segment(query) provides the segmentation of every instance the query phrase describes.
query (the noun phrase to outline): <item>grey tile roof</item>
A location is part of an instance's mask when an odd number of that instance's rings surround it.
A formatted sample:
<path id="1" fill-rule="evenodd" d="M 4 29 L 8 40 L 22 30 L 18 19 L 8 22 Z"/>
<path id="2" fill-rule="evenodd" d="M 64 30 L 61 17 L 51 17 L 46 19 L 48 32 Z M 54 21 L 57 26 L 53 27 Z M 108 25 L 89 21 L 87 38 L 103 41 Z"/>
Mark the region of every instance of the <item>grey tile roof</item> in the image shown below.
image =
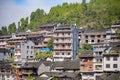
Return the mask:
<path id="1" fill-rule="evenodd" d="M 79 61 L 81 60 L 77 59 L 79 60 L 70 61 L 66 61 L 56 62 L 53 63 L 53 68 L 56 69 L 69 70 L 79 70 L 79 66 L 80 62 Z"/>
<path id="2" fill-rule="evenodd" d="M 74 78 L 80 73 L 76 72 L 44 72 L 43 74 L 47 75 L 48 77 L 52 77 L 50 76 L 55 77 L 60 77 L 58 78 L 63 77 L 61 78 L 65 77 L 69 77 Z M 41 75 L 42 75 L 42 74 L 41 73 Z"/>
<path id="3" fill-rule="evenodd" d="M 38 68 L 42 63 L 46 66 L 51 66 L 52 62 L 48 61 L 41 61 L 39 62 L 27 62 L 23 65 L 20 67 L 25 68 L 33 68 L 31 67 Z"/>
<path id="4" fill-rule="evenodd" d="M 80 54 L 80 58 L 82 58 L 93 57 L 93 53 L 91 52 L 85 52 Z"/>
<path id="5" fill-rule="evenodd" d="M 84 32 L 87 33 L 94 33 L 95 32 L 96 33 L 101 32 L 105 32 L 105 34 L 108 29 L 97 30 L 95 29 L 86 28 Z"/>
<path id="6" fill-rule="evenodd" d="M 102 80 L 118 80 L 119 76 L 120 78 L 120 73 L 106 73 L 108 74 L 104 74 L 101 76 Z"/>

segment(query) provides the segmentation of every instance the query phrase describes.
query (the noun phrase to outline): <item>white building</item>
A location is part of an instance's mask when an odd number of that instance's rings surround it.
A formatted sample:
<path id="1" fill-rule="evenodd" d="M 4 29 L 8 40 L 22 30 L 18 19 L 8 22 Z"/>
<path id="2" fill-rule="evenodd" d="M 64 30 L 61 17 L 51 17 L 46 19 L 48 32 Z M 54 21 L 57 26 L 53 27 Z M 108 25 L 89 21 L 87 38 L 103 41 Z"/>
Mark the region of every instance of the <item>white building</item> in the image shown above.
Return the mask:
<path id="1" fill-rule="evenodd" d="M 103 70 L 106 72 L 111 72 L 112 71 L 113 72 L 120 71 L 120 63 L 119 65 L 120 61 L 120 54 L 104 54 L 103 57 L 103 62 L 104 60 L 103 66 Z"/>
<path id="2" fill-rule="evenodd" d="M 4 73 L 2 74 L 1 72 L 0 76 L 0 80 L 15 80 L 15 75 L 13 75 L 9 73 Z"/>
<path id="3" fill-rule="evenodd" d="M 20 62 L 18 61 L 29 59 L 33 59 L 34 53 L 34 43 L 31 41 L 23 41 L 19 43 L 17 43 L 15 44 L 15 48 L 14 61 L 16 62 Z"/>

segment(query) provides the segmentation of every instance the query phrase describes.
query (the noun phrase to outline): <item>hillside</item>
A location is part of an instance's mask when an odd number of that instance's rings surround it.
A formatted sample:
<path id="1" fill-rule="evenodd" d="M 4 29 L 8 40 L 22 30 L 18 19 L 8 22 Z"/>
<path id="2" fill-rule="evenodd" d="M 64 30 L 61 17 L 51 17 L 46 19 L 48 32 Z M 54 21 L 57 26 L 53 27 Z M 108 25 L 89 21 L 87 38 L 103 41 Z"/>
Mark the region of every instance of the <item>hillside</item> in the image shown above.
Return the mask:
<path id="1" fill-rule="evenodd" d="M 25 18 L 21 18 L 21 19 L 18 23 L 18 30 L 24 30 L 29 29 L 34 30 L 41 26 L 41 25 L 49 23 L 55 23 L 70 24 L 74 24 L 76 23 L 78 28 L 81 27 L 90 27 L 98 29 L 104 28 L 109 26 L 115 22 L 116 20 L 120 19 L 120 8 L 119 3 L 120 5 L 120 0 L 90 0 L 90 2 L 88 3 L 86 3 L 86 0 L 82 0 L 82 3 L 76 3 L 72 4 L 64 3 L 62 5 L 58 5 L 51 8 L 49 13 L 47 14 L 43 11 L 45 10 L 38 9 L 34 12 L 31 13 L 30 18 L 30 23 L 28 23 L 28 17 L 24 19 Z M 8 26 L 8 31 L 5 26 L 3 26 L 0 32 L 0 34 L 10 34 L 16 30 L 16 26 L 14 22 Z"/>

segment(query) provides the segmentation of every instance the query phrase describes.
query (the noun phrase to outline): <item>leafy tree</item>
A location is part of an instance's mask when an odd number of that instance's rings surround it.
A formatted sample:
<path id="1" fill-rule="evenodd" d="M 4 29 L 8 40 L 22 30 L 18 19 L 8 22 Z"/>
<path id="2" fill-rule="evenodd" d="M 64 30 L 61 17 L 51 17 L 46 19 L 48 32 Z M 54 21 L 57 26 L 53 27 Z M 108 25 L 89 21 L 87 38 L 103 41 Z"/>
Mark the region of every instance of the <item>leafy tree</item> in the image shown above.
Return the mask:
<path id="1" fill-rule="evenodd" d="M 1 31 L 2 36 L 3 35 L 7 34 L 7 27 L 6 26 L 2 26 Z"/>
<path id="2" fill-rule="evenodd" d="M 57 80 L 56 77 L 54 77 L 50 80 Z"/>
<path id="3" fill-rule="evenodd" d="M 13 23 L 9 25 L 8 28 L 8 33 L 10 34 L 15 32 L 16 31 L 16 27 L 15 23 Z"/>
<path id="4" fill-rule="evenodd" d="M 25 18 L 27 19 L 21 18 L 20 22 L 18 22 L 18 30 L 26 30 L 28 27 L 28 17 Z"/>
<path id="5" fill-rule="evenodd" d="M 50 57 L 54 56 L 53 55 L 53 52 L 51 51 L 40 52 L 42 51 L 38 52 L 35 54 L 35 58 L 40 59 L 38 58 L 44 59 Z"/>
<path id="6" fill-rule="evenodd" d="M 43 9 L 38 9 L 35 11 L 31 13 L 30 18 L 30 23 L 28 23 L 28 17 L 24 19 L 25 18 L 21 18 L 21 19 L 18 23 L 18 29 L 20 30 L 24 30 L 29 29 L 34 30 L 41 26 L 41 25 L 49 23 L 59 23 L 68 24 L 72 24 L 76 23 L 78 27 L 89 27 L 93 28 L 100 29 L 108 27 L 112 24 L 117 20 L 120 18 L 120 8 L 119 3 L 120 5 L 120 0 L 90 0 L 90 2 L 88 3 L 86 3 L 86 0 L 82 0 L 82 3 L 72 3 L 74 4 L 63 3 L 62 5 L 58 5 L 51 8 L 49 13 L 46 14 Z M 8 28 L 8 32 L 11 33 L 15 31 L 13 31 L 11 32 Z M 1 30 L 0 33 L 2 34 Z"/>
<path id="7" fill-rule="evenodd" d="M 52 50 L 54 46 L 53 41 L 54 41 L 52 37 L 48 42 L 47 46 L 48 48 L 52 48 Z"/>
<path id="8" fill-rule="evenodd" d="M 116 30 L 116 34 L 120 39 L 120 29 L 118 29 Z"/>
<path id="9" fill-rule="evenodd" d="M 29 73 L 28 75 L 28 80 L 34 80 L 33 75 L 32 77 Z"/>
<path id="10" fill-rule="evenodd" d="M 83 44 L 82 47 L 83 49 L 88 50 L 92 50 L 92 45 L 88 44 Z"/>

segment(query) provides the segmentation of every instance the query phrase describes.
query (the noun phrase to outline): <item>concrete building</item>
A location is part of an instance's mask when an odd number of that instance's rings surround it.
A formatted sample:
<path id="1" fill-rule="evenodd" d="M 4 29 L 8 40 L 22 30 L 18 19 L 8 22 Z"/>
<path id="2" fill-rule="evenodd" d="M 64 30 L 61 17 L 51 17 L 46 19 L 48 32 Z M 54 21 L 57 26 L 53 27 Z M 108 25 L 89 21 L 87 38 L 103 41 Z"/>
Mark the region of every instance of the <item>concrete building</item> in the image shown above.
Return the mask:
<path id="1" fill-rule="evenodd" d="M 33 48 L 35 48 L 35 52 L 41 51 L 39 50 L 42 48 L 47 48 L 47 44 L 49 40 L 53 38 L 53 32 L 49 31 L 46 31 L 45 30 L 41 31 L 32 32 L 27 36 L 27 40 L 30 40 L 34 42 L 35 43 L 35 47 Z"/>
<path id="2" fill-rule="evenodd" d="M 59 24 L 54 24 L 50 23 L 52 24 L 46 24 L 39 27 L 38 30 L 43 31 L 43 30 L 48 31 L 54 31 L 55 29 Z"/>
<path id="3" fill-rule="evenodd" d="M 81 40 L 82 44 L 91 44 L 100 43 L 104 43 L 106 38 L 106 30 L 101 30 L 89 29 L 85 29 L 83 34 L 82 41 Z"/>
<path id="4" fill-rule="evenodd" d="M 104 54 L 103 53 L 103 58 L 104 64 L 103 62 L 104 67 L 103 65 L 103 71 L 106 72 L 119 72 L 120 70 L 120 63 L 119 65 L 120 59 L 120 43 L 117 44 L 109 47 L 112 47 L 107 49 L 109 50 Z"/>
<path id="5" fill-rule="evenodd" d="M 7 44 L 7 39 L 5 39 L 1 38 L 0 41 L 0 60 L 9 60 L 11 56 L 10 52 L 7 48 L 6 46 Z"/>
<path id="6" fill-rule="evenodd" d="M 10 64 L 12 63 L 8 62 L 0 61 L 0 80 L 15 80 L 15 77 L 14 70 L 11 66 Z"/>
<path id="7" fill-rule="evenodd" d="M 7 45 L 7 49 L 9 49 L 13 54 L 15 50 L 15 44 L 19 43 L 23 41 L 26 41 L 27 40 L 26 37 L 20 36 L 22 37 L 16 37 L 16 35 L 17 34 L 13 33 L 11 38 L 8 39 Z"/>
<path id="8" fill-rule="evenodd" d="M 85 29 L 78 29 L 78 36 L 79 48 L 82 48 L 82 43 L 84 35 L 83 36 Z"/>
<path id="9" fill-rule="evenodd" d="M 15 44 L 15 48 L 14 61 L 16 62 L 20 62 L 18 61 L 29 59 L 33 59 L 34 53 L 34 43 L 31 41 L 24 41 L 22 42 L 17 43 Z"/>
<path id="10" fill-rule="evenodd" d="M 37 71 L 38 71 L 39 62 L 24 62 L 26 63 L 22 63 L 18 68 L 17 66 L 16 72 L 15 76 L 16 74 L 16 80 L 29 80 L 28 77 L 29 75 L 32 76 L 33 79 L 36 80 L 38 77 Z"/>
<path id="11" fill-rule="evenodd" d="M 103 66 L 104 64 L 103 68 L 104 72 L 116 72 L 120 71 L 120 63 L 119 65 L 120 59 L 120 55 L 118 54 L 104 54 L 103 58 L 104 62 Z"/>
<path id="12" fill-rule="evenodd" d="M 58 61 L 71 60 L 75 59 L 76 55 L 77 55 L 78 45 L 78 32 L 75 26 L 74 25 L 70 26 L 69 26 L 62 25 L 57 28 L 56 29 L 54 32 L 54 53 L 53 58 L 54 56 L 54 61 Z"/>
<path id="13" fill-rule="evenodd" d="M 94 55 L 93 61 L 94 65 L 93 63 L 94 69 L 94 80 L 99 80 L 101 75 L 103 75 L 103 65 L 104 61 L 103 63 L 103 57 L 104 51 L 106 48 L 106 44 L 102 43 L 97 43 L 92 45 L 93 47 L 93 57 Z"/>
<path id="14" fill-rule="evenodd" d="M 82 80 L 94 80 L 94 68 L 93 63 L 94 65 L 93 60 L 93 53 L 91 52 L 84 52 L 86 53 L 81 53 L 80 56 L 80 71 L 82 78 Z"/>
<path id="15" fill-rule="evenodd" d="M 120 42 L 120 36 L 117 36 L 120 35 L 120 32 L 117 34 L 117 30 L 120 30 L 120 21 L 118 21 L 113 25 L 111 27 L 111 38 L 110 42 Z"/>

